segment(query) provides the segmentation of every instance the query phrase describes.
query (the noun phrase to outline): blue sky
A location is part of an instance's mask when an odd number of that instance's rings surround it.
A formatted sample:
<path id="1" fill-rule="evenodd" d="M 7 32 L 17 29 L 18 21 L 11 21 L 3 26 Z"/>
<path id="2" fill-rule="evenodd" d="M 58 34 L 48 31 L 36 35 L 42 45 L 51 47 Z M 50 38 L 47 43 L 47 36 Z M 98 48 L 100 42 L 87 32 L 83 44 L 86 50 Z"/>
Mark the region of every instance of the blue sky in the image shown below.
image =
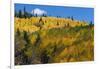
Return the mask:
<path id="1" fill-rule="evenodd" d="M 69 17 L 73 16 L 74 18 L 74 19 L 82 21 L 84 20 L 84 21 L 88 22 L 92 21 L 94 24 L 94 9 L 93 8 L 89 8 L 77 7 L 72 7 L 66 6 L 68 7 L 64 6 L 56 6 L 46 5 L 42 5 L 28 4 L 17 4 L 16 2 L 15 7 L 15 9 L 18 13 L 19 10 L 23 10 L 24 6 L 26 9 L 26 11 L 31 13 L 32 11 L 33 10 L 37 8 L 47 12 L 47 15 L 50 15 L 55 17 L 56 16 L 67 17 L 71 16 Z"/>

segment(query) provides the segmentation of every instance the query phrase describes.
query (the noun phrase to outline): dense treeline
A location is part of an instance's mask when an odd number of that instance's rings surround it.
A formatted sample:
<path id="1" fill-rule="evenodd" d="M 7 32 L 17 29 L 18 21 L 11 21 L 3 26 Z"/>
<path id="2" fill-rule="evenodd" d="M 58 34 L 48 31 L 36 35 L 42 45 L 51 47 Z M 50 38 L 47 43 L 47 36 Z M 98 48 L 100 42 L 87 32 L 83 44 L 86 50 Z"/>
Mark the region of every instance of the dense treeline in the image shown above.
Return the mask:
<path id="1" fill-rule="evenodd" d="M 15 17 L 24 18 L 28 18 L 32 17 L 32 14 L 26 11 L 26 10 L 25 6 L 23 10 L 24 11 L 20 10 L 17 12 L 15 9 Z"/>
<path id="2" fill-rule="evenodd" d="M 29 12 L 27 12 L 25 6 L 23 10 L 19 9 L 21 10 L 17 11 L 15 9 L 15 17 L 22 18 L 29 18 L 34 16 L 35 17 L 39 16 L 37 14 L 33 14 Z M 40 16 L 44 17 L 48 17 L 47 16 L 46 14 L 44 14 Z"/>

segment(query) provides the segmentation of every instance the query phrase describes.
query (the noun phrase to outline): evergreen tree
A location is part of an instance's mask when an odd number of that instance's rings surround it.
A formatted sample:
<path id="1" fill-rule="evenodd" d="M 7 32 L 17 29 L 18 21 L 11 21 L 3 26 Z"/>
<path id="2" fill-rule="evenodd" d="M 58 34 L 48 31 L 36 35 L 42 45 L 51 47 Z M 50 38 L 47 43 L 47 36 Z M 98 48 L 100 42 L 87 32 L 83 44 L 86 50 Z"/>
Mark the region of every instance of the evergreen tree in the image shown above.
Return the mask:
<path id="1" fill-rule="evenodd" d="M 42 21 L 42 16 L 39 20 L 39 23 L 44 21 Z"/>
<path id="2" fill-rule="evenodd" d="M 17 31 L 18 32 L 16 32 L 18 36 L 20 36 L 20 32 L 18 28 Z"/>
<path id="3" fill-rule="evenodd" d="M 34 45 L 36 46 L 40 46 L 39 45 L 41 41 L 40 35 L 37 33 L 37 37 Z"/>
<path id="4" fill-rule="evenodd" d="M 59 22 L 57 22 L 57 26 L 59 26 Z"/>
<path id="5" fill-rule="evenodd" d="M 91 21 L 89 25 L 91 28 L 93 26 L 93 22 Z"/>
<path id="6" fill-rule="evenodd" d="M 18 14 L 16 10 L 15 11 L 15 17 L 18 17 Z"/>
<path id="7" fill-rule="evenodd" d="M 29 42 L 29 38 L 28 35 L 26 31 L 24 31 L 24 39 L 27 43 L 28 45 L 30 41 Z"/>
<path id="8" fill-rule="evenodd" d="M 47 17 L 47 15 L 45 14 L 41 15 L 44 17 Z"/>
<path id="9" fill-rule="evenodd" d="M 46 50 L 43 52 L 42 53 L 40 57 L 41 59 L 41 63 L 45 64 L 49 62 L 50 57 L 48 55 Z"/>
<path id="10" fill-rule="evenodd" d="M 23 17 L 21 9 L 20 11 L 19 9 L 19 13 L 18 17 L 21 18 Z"/>
<path id="11" fill-rule="evenodd" d="M 74 19 L 72 15 L 71 19 L 73 22 Z"/>
<path id="12" fill-rule="evenodd" d="M 26 9 L 24 6 L 24 18 L 26 18 L 26 13 L 27 15 Z"/>

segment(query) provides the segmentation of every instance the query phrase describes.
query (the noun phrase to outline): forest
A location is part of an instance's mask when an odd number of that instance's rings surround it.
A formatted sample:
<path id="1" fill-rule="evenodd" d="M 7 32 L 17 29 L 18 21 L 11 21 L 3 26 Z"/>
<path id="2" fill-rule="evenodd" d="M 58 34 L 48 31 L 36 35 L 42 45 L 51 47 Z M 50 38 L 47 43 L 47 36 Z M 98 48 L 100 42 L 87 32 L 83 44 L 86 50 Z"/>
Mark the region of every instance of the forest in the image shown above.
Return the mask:
<path id="1" fill-rule="evenodd" d="M 73 16 L 71 16 L 64 18 L 60 16 L 52 17 L 54 16 L 49 16 L 44 14 L 40 16 L 36 15 L 32 15 L 32 14 L 27 12 L 25 8 L 25 6 L 23 10 L 24 11 L 20 10 L 17 13 L 15 10 L 14 23 L 14 34 L 15 40 L 14 38 L 15 52 L 15 65 L 22 65 L 39 64 L 56 63 L 74 62 L 87 61 L 93 61 L 94 59 L 94 24 L 91 20 L 89 24 L 85 21 L 83 21 L 75 20 Z"/>

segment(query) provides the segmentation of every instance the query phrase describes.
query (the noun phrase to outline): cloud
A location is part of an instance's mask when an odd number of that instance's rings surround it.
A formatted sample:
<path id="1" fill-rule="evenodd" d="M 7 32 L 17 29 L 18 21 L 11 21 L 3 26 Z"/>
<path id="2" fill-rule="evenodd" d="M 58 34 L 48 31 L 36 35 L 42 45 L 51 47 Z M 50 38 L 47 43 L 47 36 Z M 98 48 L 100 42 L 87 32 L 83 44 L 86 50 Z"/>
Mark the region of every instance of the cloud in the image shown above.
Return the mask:
<path id="1" fill-rule="evenodd" d="M 46 14 L 48 13 L 44 10 L 37 8 L 34 9 L 34 11 L 33 9 L 31 13 L 35 15 L 38 14 L 36 15 L 40 16 L 44 14 Z"/>

